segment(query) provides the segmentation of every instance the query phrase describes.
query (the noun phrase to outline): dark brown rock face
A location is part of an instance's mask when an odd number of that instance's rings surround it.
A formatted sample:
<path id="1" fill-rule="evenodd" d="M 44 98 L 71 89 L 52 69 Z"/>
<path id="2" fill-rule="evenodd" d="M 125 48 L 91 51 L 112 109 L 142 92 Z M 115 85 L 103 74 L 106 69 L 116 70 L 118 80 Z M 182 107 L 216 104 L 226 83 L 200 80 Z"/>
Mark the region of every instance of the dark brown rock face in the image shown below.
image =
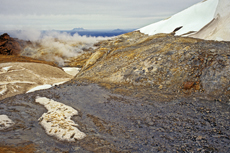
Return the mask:
<path id="1" fill-rule="evenodd" d="M 101 42 L 98 49 L 91 56 L 83 67 L 81 72 L 76 76 L 75 80 L 90 80 L 91 82 L 100 83 L 121 93 L 128 93 L 132 95 L 140 96 L 153 97 L 157 98 L 159 94 L 167 99 L 174 97 L 178 97 L 194 94 L 197 96 L 202 96 L 215 98 L 220 100 L 223 99 L 228 103 L 230 98 L 230 42 L 221 42 L 174 36 L 170 34 L 160 34 L 152 36 L 147 36 L 136 31 L 131 33 L 125 34 L 108 41 Z"/>
<path id="2" fill-rule="evenodd" d="M 0 36 L 0 63 L 17 62 L 25 62 L 36 63 L 40 63 L 47 64 L 53 66 L 58 67 L 57 64 L 56 64 L 52 62 L 44 61 L 28 57 L 24 56 L 20 56 L 20 52 L 28 45 L 29 45 L 33 44 L 29 41 L 26 41 L 15 38 L 12 38 L 6 33 Z"/>
<path id="3" fill-rule="evenodd" d="M 7 55 L 18 55 L 20 53 L 21 49 L 20 45 L 19 44 L 16 40 L 12 38 L 6 33 L 4 33 L 4 34 L 0 36 L 0 54 Z"/>

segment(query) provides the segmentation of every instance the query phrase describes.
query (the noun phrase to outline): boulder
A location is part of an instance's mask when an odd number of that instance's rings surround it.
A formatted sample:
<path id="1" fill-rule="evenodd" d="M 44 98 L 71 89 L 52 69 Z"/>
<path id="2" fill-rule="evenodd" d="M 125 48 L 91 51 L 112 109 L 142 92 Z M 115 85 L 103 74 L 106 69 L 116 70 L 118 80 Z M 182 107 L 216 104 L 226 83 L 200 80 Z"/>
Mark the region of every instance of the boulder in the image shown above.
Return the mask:
<path id="1" fill-rule="evenodd" d="M 4 34 L 0 36 L 0 54 L 7 55 L 17 55 L 19 54 L 21 50 L 21 46 L 20 45 L 16 40 L 12 38 L 6 33 L 4 33 Z"/>

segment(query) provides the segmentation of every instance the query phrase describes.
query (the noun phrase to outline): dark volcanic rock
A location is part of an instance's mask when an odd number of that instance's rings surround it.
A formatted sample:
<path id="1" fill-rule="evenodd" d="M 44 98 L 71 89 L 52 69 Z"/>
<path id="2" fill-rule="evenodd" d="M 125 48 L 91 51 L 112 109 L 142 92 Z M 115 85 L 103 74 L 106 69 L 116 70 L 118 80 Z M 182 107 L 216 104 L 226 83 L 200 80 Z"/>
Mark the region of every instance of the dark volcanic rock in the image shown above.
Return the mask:
<path id="1" fill-rule="evenodd" d="M 174 152 L 217 152 L 222 153 L 230 151 L 230 138 L 229 124 L 230 120 L 229 111 L 229 106 L 218 101 L 213 101 L 196 98 L 180 98 L 167 102 L 159 102 L 158 99 L 150 101 L 114 94 L 94 84 L 84 84 L 76 82 L 69 82 L 69 83 L 46 90 L 24 95 L 19 95 L 0 101 L 0 108 L 1 114 L 6 114 L 16 125 L 3 131 L 0 131 L 0 151 L 2 146 L 23 146 L 27 144 L 33 144 L 37 152 L 48 152 L 52 153 L 61 152 L 66 152 L 73 153 L 78 152 L 85 153 L 94 152 L 98 153 L 107 152 L 122 152 L 126 153 L 131 152 L 139 153 L 160 152 L 165 152 L 169 153 Z M 88 136 L 85 138 L 71 143 L 59 141 L 54 137 L 47 135 L 38 120 L 44 112 L 48 112 L 43 106 L 35 103 L 35 96 L 46 97 L 65 104 L 78 110 L 79 115 L 71 118 L 79 125 L 78 128 Z"/>
<path id="2" fill-rule="evenodd" d="M 32 44 L 30 41 L 26 41 L 15 38 L 11 38 L 7 33 L 4 33 L 4 34 L 0 36 L 0 63 L 15 62 L 23 62 L 40 63 L 47 64 L 52 66 L 59 67 L 53 62 L 52 62 L 36 59 L 24 56 L 20 56 L 20 52 L 27 46 Z"/>
<path id="3" fill-rule="evenodd" d="M 17 55 L 19 54 L 21 50 L 21 46 L 20 45 L 16 40 L 12 38 L 6 33 L 4 33 L 4 34 L 0 36 L 0 54 L 7 55 Z"/>

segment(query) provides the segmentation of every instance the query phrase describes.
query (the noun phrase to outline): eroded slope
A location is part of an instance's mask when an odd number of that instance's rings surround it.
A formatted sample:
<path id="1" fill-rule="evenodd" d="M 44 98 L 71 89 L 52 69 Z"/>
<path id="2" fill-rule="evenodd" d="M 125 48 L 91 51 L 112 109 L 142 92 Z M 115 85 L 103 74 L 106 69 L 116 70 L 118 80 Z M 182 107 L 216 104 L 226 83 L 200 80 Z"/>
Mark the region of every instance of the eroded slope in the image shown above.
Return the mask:
<path id="1" fill-rule="evenodd" d="M 228 102 L 230 98 L 229 84 L 230 80 L 229 76 L 230 74 L 230 43 L 228 42 L 207 41 L 199 39 L 185 37 L 173 36 L 173 34 L 160 34 L 152 36 L 149 36 L 136 32 L 126 34 L 122 35 L 112 40 L 101 42 L 98 49 L 90 57 L 83 67 L 81 71 L 75 78 L 77 80 L 84 80 L 99 83 L 120 93 L 125 93 L 139 96 L 148 95 L 148 97 L 156 97 L 156 95 L 167 99 L 175 97 L 188 95 L 195 92 L 197 96 L 221 99 Z"/>

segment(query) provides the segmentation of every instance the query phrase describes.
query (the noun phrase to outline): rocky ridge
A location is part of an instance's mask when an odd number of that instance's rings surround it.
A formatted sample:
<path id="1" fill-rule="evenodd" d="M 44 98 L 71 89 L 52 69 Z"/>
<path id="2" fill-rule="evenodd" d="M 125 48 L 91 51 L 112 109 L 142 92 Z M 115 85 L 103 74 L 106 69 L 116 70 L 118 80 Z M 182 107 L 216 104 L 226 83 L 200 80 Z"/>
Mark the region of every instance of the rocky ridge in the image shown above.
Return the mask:
<path id="1" fill-rule="evenodd" d="M 217 99 L 229 103 L 230 97 L 230 80 L 228 76 L 230 75 L 230 43 L 226 42 L 210 41 L 192 38 L 176 36 L 172 34 L 159 34 L 151 36 L 146 35 L 136 31 L 126 34 L 120 35 L 120 36 L 108 41 L 102 41 L 99 46 L 86 62 L 80 72 L 75 78 L 75 80 L 83 80 L 101 84 L 119 93 L 125 93 L 138 96 L 142 96 L 147 94 L 148 98 L 160 97 L 164 100 L 178 97 L 182 97 L 193 94 L 206 98 Z"/>

